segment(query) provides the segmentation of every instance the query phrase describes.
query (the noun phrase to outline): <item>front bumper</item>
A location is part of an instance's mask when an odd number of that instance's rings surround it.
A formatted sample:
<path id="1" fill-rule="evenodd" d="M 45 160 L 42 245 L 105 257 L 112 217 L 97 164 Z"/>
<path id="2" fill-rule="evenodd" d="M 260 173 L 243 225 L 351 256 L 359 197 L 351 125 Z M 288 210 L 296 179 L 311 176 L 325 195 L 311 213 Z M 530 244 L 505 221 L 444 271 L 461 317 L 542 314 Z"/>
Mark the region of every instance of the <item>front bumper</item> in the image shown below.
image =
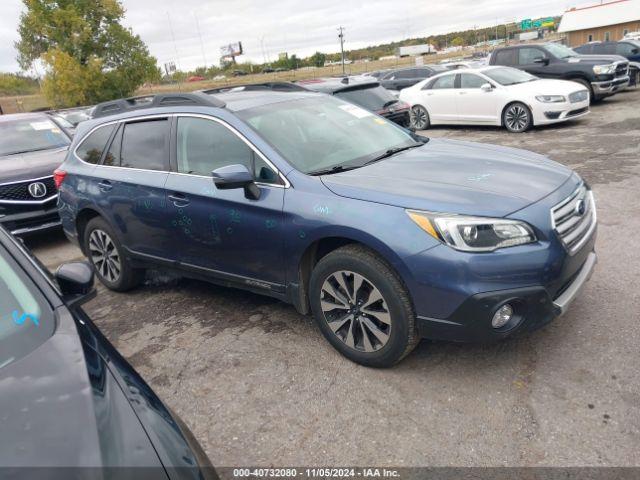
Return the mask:
<path id="1" fill-rule="evenodd" d="M 417 316 L 417 327 L 424 338 L 462 342 L 488 342 L 495 341 L 519 332 L 536 330 L 566 312 L 569 306 L 582 290 L 592 274 L 597 260 L 596 254 L 591 250 L 580 269 L 567 283 L 556 297 L 552 298 L 544 287 L 538 286 L 510 289 L 478 294 L 469 298 L 446 320 Z M 507 302 L 513 307 L 514 315 L 511 321 L 503 327 L 496 329 L 491 326 L 491 319 L 497 310 Z"/>
<path id="2" fill-rule="evenodd" d="M 593 82 L 591 84 L 594 94 L 594 96 L 598 97 L 610 95 L 614 93 L 627 87 L 630 81 L 630 78 L 627 74 L 627 76 L 615 78 L 609 81 Z"/>
<path id="3" fill-rule="evenodd" d="M 36 209 L 32 209 L 21 208 L 17 211 L 8 212 L 0 214 L 0 224 L 14 235 L 19 236 L 28 235 L 34 233 L 43 232 L 52 229 L 60 228 L 61 223 L 55 201 L 50 205 L 44 205 Z"/>
<path id="4" fill-rule="evenodd" d="M 573 103 L 569 102 L 559 103 L 550 103 L 546 104 L 542 103 L 538 103 L 537 108 L 533 112 L 535 125 L 543 125 L 557 123 L 584 117 L 590 113 L 589 106 L 589 99 L 582 101 Z"/>

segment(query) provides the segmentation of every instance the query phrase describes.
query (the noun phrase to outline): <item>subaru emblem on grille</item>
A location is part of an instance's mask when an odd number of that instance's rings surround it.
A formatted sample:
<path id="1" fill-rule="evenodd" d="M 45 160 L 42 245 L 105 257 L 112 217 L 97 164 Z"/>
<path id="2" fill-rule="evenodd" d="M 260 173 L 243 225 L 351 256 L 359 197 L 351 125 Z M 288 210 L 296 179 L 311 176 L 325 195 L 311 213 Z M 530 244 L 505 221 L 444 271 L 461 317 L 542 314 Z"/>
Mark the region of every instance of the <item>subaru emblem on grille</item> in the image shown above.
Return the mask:
<path id="1" fill-rule="evenodd" d="M 41 198 L 45 196 L 47 192 L 47 189 L 45 184 L 41 182 L 35 182 L 28 185 L 28 190 L 30 194 L 33 198 Z"/>
<path id="2" fill-rule="evenodd" d="M 574 212 L 575 210 L 576 215 L 580 215 L 581 216 L 585 213 L 586 207 L 584 200 L 583 201 L 582 199 L 577 202 L 576 203 L 575 208 Z"/>

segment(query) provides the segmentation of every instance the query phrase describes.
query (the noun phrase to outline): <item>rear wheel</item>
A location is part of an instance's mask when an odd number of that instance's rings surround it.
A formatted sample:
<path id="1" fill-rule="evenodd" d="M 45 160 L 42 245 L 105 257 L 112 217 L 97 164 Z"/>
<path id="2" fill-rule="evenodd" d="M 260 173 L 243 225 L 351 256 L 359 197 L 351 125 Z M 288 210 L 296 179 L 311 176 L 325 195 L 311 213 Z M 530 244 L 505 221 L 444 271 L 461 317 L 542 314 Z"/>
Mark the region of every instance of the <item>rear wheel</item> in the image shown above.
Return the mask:
<path id="1" fill-rule="evenodd" d="M 95 217 L 85 227 L 84 251 L 91 262 L 100 281 L 108 288 L 115 291 L 126 291 L 138 285 L 144 277 L 144 270 L 133 268 L 124 254 L 122 246 L 108 223 L 102 217 Z"/>
<path id="2" fill-rule="evenodd" d="M 375 367 L 389 367 L 401 360 L 413 349 L 419 340 L 413 308 L 407 291 L 396 273 L 376 254 L 361 246 L 351 245 L 336 250 L 322 258 L 313 270 L 310 283 L 310 299 L 315 321 L 326 339 L 347 358 L 363 365 Z"/>
<path id="3" fill-rule="evenodd" d="M 503 124 L 508 131 L 515 133 L 521 133 L 527 131 L 533 125 L 532 115 L 530 109 L 524 104 L 519 102 L 515 102 L 506 107 L 503 113 Z"/>
<path id="4" fill-rule="evenodd" d="M 410 126 L 418 130 L 427 130 L 430 126 L 430 119 L 429 115 L 427 111 L 423 106 L 419 105 L 415 105 L 411 108 L 410 115 Z"/>

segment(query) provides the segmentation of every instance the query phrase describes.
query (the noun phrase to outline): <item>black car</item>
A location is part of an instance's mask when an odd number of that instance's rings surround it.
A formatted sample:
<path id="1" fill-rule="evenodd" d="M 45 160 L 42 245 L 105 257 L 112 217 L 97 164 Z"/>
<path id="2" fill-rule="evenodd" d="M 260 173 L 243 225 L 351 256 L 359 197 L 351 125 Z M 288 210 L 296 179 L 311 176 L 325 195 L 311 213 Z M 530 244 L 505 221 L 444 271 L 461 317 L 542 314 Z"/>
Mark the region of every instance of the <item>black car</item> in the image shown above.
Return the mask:
<path id="1" fill-rule="evenodd" d="M 60 223 L 56 205 L 57 193 L 52 172 L 63 162 L 71 141 L 70 135 L 59 122 L 46 113 L 29 113 L 0 116 L 0 223 L 16 236 L 59 227 Z"/>
<path id="2" fill-rule="evenodd" d="M 409 118 L 410 106 L 406 103 L 401 101 L 386 89 L 381 86 L 374 78 L 363 76 L 364 77 L 323 78 L 300 81 L 296 83 L 310 90 L 330 94 L 353 103 L 387 118 L 392 121 L 404 127 L 409 126 Z"/>
<path id="3" fill-rule="evenodd" d="M 490 57 L 489 64 L 507 66 L 518 68 L 538 77 L 543 78 L 569 80 L 582 84 L 589 90 L 591 101 L 598 101 L 624 88 L 629 84 L 628 61 L 623 57 L 616 55 L 582 55 L 568 47 L 555 43 L 545 43 L 543 44 L 526 44 L 499 48 L 493 51 Z"/>
<path id="4" fill-rule="evenodd" d="M 46 478 L 119 478 L 190 479 L 215 478 L 215 473 L 207 457 L 189 430 L 161 401 L 140 376 L 112 346 L 81 308 L 82 303 L 93 297 L 93 270 L 87 263 L 79 262 L 62 265 L 53 276 L 14 238 L 0 226 L 0 431 L 0 476 L 4 478 L 34 478 L 32 474 L 46 470 Z M 112 475 L 101 476 L 107 468 Z"/>
<path id="5" fill-rule="evenodd" d="M 379 77 L 378 78 L 383 87 L 390 90 L 400 90 L 414 85 L 425 79 L 437 74 L 447 71 L 447 67 L 440 65 L 428 65 L 430 66 L 413 67 L 389 70 Z"/>
<path id="6" fill-rule="evenodd" d="M 634 40 L 622 40 L 618 42 L 593 42 L 574 48 L 577 53 L 590 55 L 591 54 L 619 55 L 625 58 L 629 61 L 629 68 L 630 86 L 634 86 L 638 84 L 639 80 L 640 66 L 640 41 Z"/>

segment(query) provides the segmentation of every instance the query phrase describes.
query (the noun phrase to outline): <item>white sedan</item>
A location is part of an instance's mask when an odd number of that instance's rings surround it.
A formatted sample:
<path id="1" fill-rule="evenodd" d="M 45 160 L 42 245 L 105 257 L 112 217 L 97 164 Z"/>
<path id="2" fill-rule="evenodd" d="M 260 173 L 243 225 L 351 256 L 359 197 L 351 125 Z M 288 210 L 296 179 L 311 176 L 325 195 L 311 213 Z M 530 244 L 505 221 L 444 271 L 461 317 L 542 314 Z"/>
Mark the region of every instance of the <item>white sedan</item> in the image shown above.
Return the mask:
<path id="1" fill-rule="evenodd" d="M 579 118 L 589 114 L 589 92 L 583 85 L 572 81 L 541 79 L 518 69 L 497 66 L 474 69 L 467 69 L 448 72 L 431 77 L 411 87 L 401 90 L 399 98 L 411 105 L 411 125 L 420 131 L 436 124 L 485 125 L 503 126 L 509 131 L 518 133 L 523 132 L 534 126 L 556 123 Z"/>

